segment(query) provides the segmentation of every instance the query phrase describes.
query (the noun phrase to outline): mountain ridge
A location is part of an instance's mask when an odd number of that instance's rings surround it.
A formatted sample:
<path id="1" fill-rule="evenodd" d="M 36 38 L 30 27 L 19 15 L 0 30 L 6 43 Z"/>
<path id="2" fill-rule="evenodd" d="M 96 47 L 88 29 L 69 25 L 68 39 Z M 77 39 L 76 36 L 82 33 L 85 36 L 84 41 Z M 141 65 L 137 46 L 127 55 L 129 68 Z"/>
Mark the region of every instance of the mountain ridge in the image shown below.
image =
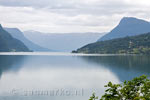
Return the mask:
<path id="1" fill-rule="evenodd" d="M 110 40 L 101 41 L 86 45 L 84 47 L 80 48 L 75 51 L 71 51 L 74 53 L 86 53 L 103 54 L 150 54 L 150 33 L 145 33 L 140 35 L 127 37 L 114 39 Z"/>
<path id="2" fill-rule="evenodd" d="M 132 36 L 139 35 L 143 33 L 147 33 L 150 32 L 150 22 L 146 21 L 142 19 L 140 19 L 133 17 L 123 17 L 117 26 L 109 32 L 109 33 L 105 35 L 99 39 L 97 40 L 99 41 L 103 41 L 112 39 L 125 37 L 128 36 Z"/>
<path id="3" fill-rule="evenodd" d="M 27 38 L 37 44 L 38 44 L 43 47 L 52 47 L 54 50 L 62 52 L 70 52 L 75 49 L 79 48 L 89 43 L 96 42 L 98 38 L 104 34 L 106 33 L 96 33 L 92 32 L 84 33 L 43 33 L 36 31 L 25 31 L 24 34 Z"/>
<path id="4" fill-rule="evenodd" d="M 23 42 L 27 47 L 36 52 L 38 51 L 41 52 L 41 51 L 45 52 L 46 51 L 47 52 L 52 50 L 45 48 L 44 48 L 38 45 L 27 39 L 21 31 L 17 28 L 3 28 L 10 33 L 13 37 Z"/>
<path id="5" fill-rule="evenodd" d="M 15 39 L 15 38 L 11 36 L 11 34 L 4 30 L 4 29 L 0 23 L 0 52 L 31 52 L 31 50 L 29 50 L 25 44 L 21 41 L 17 39 Z"/>

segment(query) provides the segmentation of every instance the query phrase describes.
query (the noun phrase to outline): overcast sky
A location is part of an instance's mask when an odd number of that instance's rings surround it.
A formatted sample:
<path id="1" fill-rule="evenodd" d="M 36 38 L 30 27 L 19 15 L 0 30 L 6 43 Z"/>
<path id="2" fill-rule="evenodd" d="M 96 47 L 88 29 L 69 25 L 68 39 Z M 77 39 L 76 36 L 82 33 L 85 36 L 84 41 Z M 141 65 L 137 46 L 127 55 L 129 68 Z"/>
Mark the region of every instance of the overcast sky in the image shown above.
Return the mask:
<path id="1" fill-rule="evenodd" d="M 150 0 L 0 0 L 0 22 L 3 26 L 8 27 L 17 27 L 21 29 L 22 31 L 31 30 L 32 30 L 51 33 L 56 32 L 68 32 L 107 32 L 109 31 L 118 24 L 122 17 L 126 16 L 133 17 L 141 18 L 150 21 Z"/>

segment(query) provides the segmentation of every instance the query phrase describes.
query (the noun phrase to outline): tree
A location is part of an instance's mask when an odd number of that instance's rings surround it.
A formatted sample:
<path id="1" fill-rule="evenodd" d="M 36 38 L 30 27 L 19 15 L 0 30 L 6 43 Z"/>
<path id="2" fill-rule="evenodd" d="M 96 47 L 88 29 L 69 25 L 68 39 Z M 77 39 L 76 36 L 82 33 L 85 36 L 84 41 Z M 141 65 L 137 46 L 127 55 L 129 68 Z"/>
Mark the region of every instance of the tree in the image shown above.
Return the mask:
<path id="1" fill-rule="evenodd" d="M 150 100 L 150 79 L 147 78 L 147 76 L 143 75 L 142 76 L 134 78 L 134 79 L 130 81 L 126 81 L 122 84 L 114 84 L 110 82 L 106 85 L 104 86 L 108 88 L 105 90 L 105 94 L 102 96 L 100 100 Z M 93 96 L 88 100 L 96 100 L 93 98 L 92 97 L 96 97 L 94 93 L 94 96 L 92 95 Z"/>
<path id="2" fill-rule="evenodd" d="M 98 97 L 94 95 L 96 94 L 94 93 L 93 93 L 89 100 L 94 100 L 98 99 Z"/>

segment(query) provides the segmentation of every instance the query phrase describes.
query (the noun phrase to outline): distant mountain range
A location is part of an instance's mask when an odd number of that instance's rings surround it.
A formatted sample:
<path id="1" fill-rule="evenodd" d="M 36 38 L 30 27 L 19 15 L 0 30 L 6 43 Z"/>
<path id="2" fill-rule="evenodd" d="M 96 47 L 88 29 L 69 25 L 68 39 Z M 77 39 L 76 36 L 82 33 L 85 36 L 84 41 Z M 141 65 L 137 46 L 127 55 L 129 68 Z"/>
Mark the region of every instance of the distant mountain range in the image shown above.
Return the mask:
<path id="1" fill-rule="evenodd" d="M 90 53 L 109 54 L 107 53 L 112 54 L 120 53 L 131 54 L 150 54 L 150 22 L 144 21 L 144 20 L 131 17 L 124 17 L 120 22 L 118 26 L 113 29 L 112 31 L 100 38 L 97 42 L 86 45 L 78 49 L 77 50 L 72 52 L 79 53 Z M 144 34 L 147 33 L 149 34 Z"/>
<path id="2" fill-rule="evenodd" d="M 35 31 L 25 31 L 24 34 L 29 40 L 43 47 L 51 49 L 51 48 L 57 51 L 64 52 L 70 52 L 75 49 L 79 48 L 87 44 L 94 42 L 96 42 L 98 38 L 102 36 L 107 33 L 89 33 L 91 32 L 87 33 L 43 33 Z"/>
<path id="3" fill-rule="evenodd" d="M 52 50 L 45 48 L 44 48 L 38 45 L 27 39 L 21 31 L 17 28 L 3 28 L 8 32 L 15 38 L 23 42 L 30 50 L 34 51 L 38 52 L 36 51 L 40 52 L 43 51 L 41 52 L 46 52 L 47 50 L 47 52 Z M 34 36 L 35 35 L 31 36 L 34 37 Z"/>
<path id="4" fill-rule="evenodd" d="M 88 53 L 105 54 L 150 54 L 150 33 L 146 33 L 148 34 L 136 35 L 138 36 L 133 36 L 122 38 L 115 39 L 103 41 L 100 41 L 95 43 L 89 44 L 81 48 L 76 51 L 72 51 L 75 53 Z"/>
<path id="5" fill-rule="evenodd" d="M 24 43 L 17 39 L 16 39 L 10 35 L 7 31 L 6 32 L 0 24 L 0 52 L 29 52 L 32 50 L 29 50 L 27 46 L 24 45 Z"/>
<path id="6" fill-rule="evenodd" d="M 0 42 L 1 47 L 1 51 L 31 51 L 29 50 L 36 51 L 48 52 L 51 51 L 70 52 L 78 48 L 81 48 L 76 51 L 73 52 L 95 53 L 116 53 L 120 52 L 129 53 L 135 53 L 135 49 L 139 52 L 140 52 L 140 48 L 144 49 L 149 50 L 149 47 L 147 37 L 142 36 L 141 34 L 148 33 L 150 32 L 150 22 L 135 18 L 131 17 L 123 17 L 120 22 L 113 30 L 106 34 L 107 33 L 96 33 L 92 32 L 84 33 L 43 33 L 35 31 L 25 31 L 24 33 L 19 30 L 20 29 L 14 28 L 7 28 L 3 29 L 0 25 L 1 31 L 0 35 L 1 35 L 0 39 L 1 43 Z M 133 42 L 135 46 L 136 44 L 136 48 L 132 48 L 134 50 L 128 50 L 129 47 Z M 145 41 L 144 42 L 140 39 L 144 39 Z M 139 44 L 143 44 L 139 46 L 138 47 Z M 145 35 L 148 36 L 149 39 L 149 35 Z M 15 44 L 16 42 L 16 46 L 14 46 Z M 134 36 L 132 37 L 129 36 Z M 12 42 L 9 41 L 11 40 Z M 15 41 L 20 41 L 18 42 Z M 118 41 L 123 41 L 121 42 Z M 90 44 L 88 45 L 85 44 Z M 117 50 L 115 51 L 112 50 Z"/>
<path id="7" fill-rule="evenodd" d="M 116 27 L 111 31 L 107 34 L 100 38 L 98 41 L 103 41 L 113 39 L 120 38 L 128 36 L 132 36 L 139 35 L 141 34 L 150 32 L 150 22 L 140 19 L 139 19 L 132 17 L 125 17 L 120 21 L 119 25 L 116 26 L 118 27 Z"/>

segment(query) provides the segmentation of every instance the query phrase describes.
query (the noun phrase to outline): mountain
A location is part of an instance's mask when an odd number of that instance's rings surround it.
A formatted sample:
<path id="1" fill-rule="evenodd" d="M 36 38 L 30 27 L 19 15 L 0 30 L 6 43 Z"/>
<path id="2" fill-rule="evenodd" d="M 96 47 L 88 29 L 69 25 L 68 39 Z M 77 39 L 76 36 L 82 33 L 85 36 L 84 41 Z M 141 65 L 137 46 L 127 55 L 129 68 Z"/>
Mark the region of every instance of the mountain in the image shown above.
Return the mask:
<path id="1" fill-rule="evenodd" d="M 150 33 L 146 33 L 148 34 L 143 34 L 141 35 L 128 37 L 115 39 L 103 41 L 100 41 L 95 43 L 89 44 L 81 48 L 76 51 L 72 51 L 75 53 L 90 53 L 107 54 L 150 54 Z"/>
<path id="2" fill-rule="evenodd" d="M 27 39 L 24 35 L 19 29 L 15 28 L 3 28 L 8 32 L 15 38 L 23 42 L 30 50 L 37 51 L 52 51 L 46 48 L 44 48 L 38 45 Z M 34 36 L 35 35 L 31 36 L 34 37 Z"/>
<path id="3" fill-rule="evenodd" d="M 19 40 L 12 37 L 8 32 L 4 30 L 2 26 L 0 24 L 0 52 L 30 52 L 30 50 L 23 44 L 25 43 L 23 43 Z"/>
<path id="4" fill-rule="evenodd" d="M 37 44 L 38 44 L 43 47 L 52 48 L 57 51 L 66 52 L 70 52 L 75 49 L 79 48 L 87 44 L 97 41 L 97 39 L 105 34 L 106 33 L 43 33 L 35 31 L 25 31 L 24 34 L 28 39 Z"/>
<path id="5" fill-rule="evenodd" d="M 143 33 L 147 33 L 150 32 L 150 22 L 144 21 L 144 20 L 131 17 L 124 17 L 120 22 L 118 26 L 116 27 L 110 32 L 99 39 L 98 41 L 102 41 L 107 40 L 118 38 L 129 36 L 141 35 L 139 34 Z"/>

